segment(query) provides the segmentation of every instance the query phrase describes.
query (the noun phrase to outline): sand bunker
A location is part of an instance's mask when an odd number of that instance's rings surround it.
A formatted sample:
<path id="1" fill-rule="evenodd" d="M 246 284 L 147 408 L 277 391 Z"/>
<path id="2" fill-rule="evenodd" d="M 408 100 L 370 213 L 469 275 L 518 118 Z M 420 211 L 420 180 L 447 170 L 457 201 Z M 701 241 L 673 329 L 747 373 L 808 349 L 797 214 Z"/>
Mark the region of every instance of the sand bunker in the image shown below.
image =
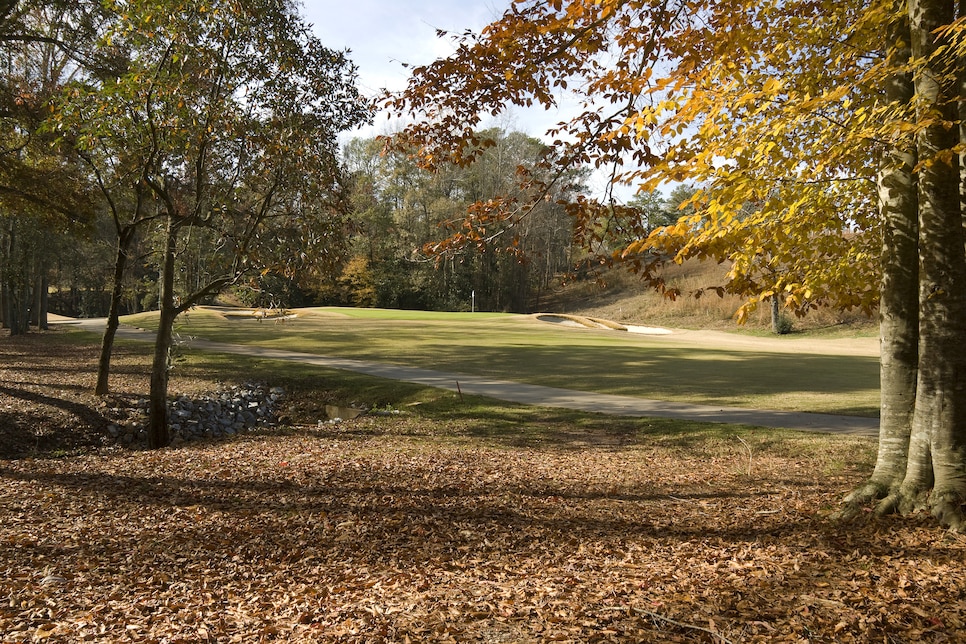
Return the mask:
<path id="1" fill-rule="evenodd" d="M 625 325 L 608 320 L 568 314 L 537 314 L 536 319 L 540 321 L 576 328 L 605 329 L 644 334 L 661 335 L 672 334 L 671 330 L 658 327 L 652 327 L 636 325 Z"/>
<path id="2" fill-rule="evenodd" d="M 653 327 L 634 325 L 627 325 L 627 332 L 654 335 L 668 335 L 673 333 L 673 331 L 669 329 L 658 327 Z"/>

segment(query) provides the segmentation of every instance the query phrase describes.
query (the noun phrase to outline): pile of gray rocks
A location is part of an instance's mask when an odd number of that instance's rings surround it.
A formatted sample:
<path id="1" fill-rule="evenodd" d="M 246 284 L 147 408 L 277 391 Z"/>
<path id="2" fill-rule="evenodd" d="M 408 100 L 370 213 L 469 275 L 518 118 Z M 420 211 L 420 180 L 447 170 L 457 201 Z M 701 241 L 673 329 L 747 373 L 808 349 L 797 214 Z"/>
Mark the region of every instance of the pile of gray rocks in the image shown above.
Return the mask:
<path id="1" fill-rule="evenodd" d="M 198 398 L 181 395 L 169 403 L 169 427 L 173 446 L 190 441 L 231 436 L 257 428 L 270 427 L 276 423 L 276 409 L 285 392 L 281 387 L 269 387 L 259 384 L 246 384 L 239 386 L 232 386 Z M 149 401 L 141 398 L 136 405 L 136 410 L 127 419 L 110 424 L 107 428 L 107 441 L 124 446 L 136 445 L 146 441 Z"/>

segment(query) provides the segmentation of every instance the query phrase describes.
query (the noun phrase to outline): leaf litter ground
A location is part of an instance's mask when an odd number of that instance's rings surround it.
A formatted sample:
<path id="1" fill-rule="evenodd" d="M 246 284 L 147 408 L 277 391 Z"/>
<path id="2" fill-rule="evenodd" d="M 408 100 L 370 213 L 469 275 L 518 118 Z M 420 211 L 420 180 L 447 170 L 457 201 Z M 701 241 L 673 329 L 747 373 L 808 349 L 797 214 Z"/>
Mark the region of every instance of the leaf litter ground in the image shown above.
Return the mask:
<path id="1" fill-rule="evenodd" d="M 942 531 L 924 517 L 836 524 L 826 516 L 867 471 L 875 444 L 863 439 L 780 433 L 757 440 L 755 431 L 666 432 L 640 421 L 633 433 L 609 431 L 610 419 L 593 417 L 583 425 L 564 415 L 543 427 L 538 440 L 526 440 L 530 426 L 496 436 L 482 432 L 472 417 L 441 419 L 414 414 L 364 417 L 341 425 L 318 426 L 296 417 L 294 429 L 152 452 L 96 448 L 98 401 L 85 392 L 93 383 L 94 346 L 71 347 L 70 367 L 55 368 L 65 345 L 36 339 L 0 339 L 0 429 L 5 434 L 15 412 L 37 420 L 47 443 L 66 430 L 88 438 L 60 454 L 0 459 L 0 631 L 4 641 L 221 642 L 544 642 L 966 642 L 966 539 Z M 119 382 L 129 397 L 146 388 L 146 354 L 126 348 L 119 354 Z M 174 385 L 189 390 L 214 384 L 184 379 Z"/>

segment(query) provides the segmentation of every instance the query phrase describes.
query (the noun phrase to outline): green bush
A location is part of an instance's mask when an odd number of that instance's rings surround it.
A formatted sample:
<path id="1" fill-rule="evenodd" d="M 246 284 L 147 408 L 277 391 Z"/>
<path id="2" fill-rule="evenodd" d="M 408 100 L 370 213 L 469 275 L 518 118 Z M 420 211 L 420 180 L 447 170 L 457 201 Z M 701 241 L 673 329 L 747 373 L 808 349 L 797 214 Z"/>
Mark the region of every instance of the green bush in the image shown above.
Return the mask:
<path id="1" fill-rule="evenodd" d="M 791 333 L 793 329 L 794 323 L 792 319 L 786 316 L 782 315 L 778 319 L 775 325 L 775 332 L 780 335 L 783 335 Z"/>

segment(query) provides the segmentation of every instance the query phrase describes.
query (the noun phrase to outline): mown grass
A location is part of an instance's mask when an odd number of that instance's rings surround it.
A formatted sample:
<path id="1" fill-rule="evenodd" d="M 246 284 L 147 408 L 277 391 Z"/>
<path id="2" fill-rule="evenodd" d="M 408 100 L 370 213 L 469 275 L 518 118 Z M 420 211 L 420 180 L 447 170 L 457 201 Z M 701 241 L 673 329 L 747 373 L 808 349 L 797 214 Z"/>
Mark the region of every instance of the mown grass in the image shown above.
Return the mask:
<path id="1" fill-rule="evenodd" d="M 340 315 L 354 318 L 372 320 L 404 320 L 437 322 L 441 321 L 458 322 L 487 320 L 516 317 L 512 314 L 493 312 L 441 312 L 410 310 L 339 307 L 327 307 L 316 312 L 320 314 Z"/>
<path id="2" fill-rule="evenodd" d="M 530 316 L 339 309 L 312 309 L 299 312 L 299 317 L 284 324 L 228 319 L 212 310 L 197 309 L 178 322 L 177 331 L 183 336 L 194 336 L 224 342 L 405 365 L 585 391 L 700 404 L 874 416 L 878 409 L 878 359 L 872 356 L 847 356 L 800 351 L 790 340 L 787 351 L 731 349 L 677 341 L 673 337 L 659 337 L 604 330 L 577 330 L 534 321 Z M 126 323 L 149 328 L 156 324 L 156 315 L 144 314 L 125 319 Z"/>
<path id="3" fill-rule="evenodd" d="M 810 460 L 815 468 L 830 475 L 871 470 L 875 460 L 870 439 L 838 438 L 827 435 L 780 429 L 676 419 L 616 417 L 565 409 L 522 405 L 350 372 L 274 360 L 251 360 L 238 355 L 198 352 L 190 354 L 176 369 L 177 374 L 190 380 L 205 379 L 230 382 L 242 372 L 288 391 L 284 420 L 295 428 L 324 426 L 326 404 L 357 405 L 389 412 L 416 443 L 482 445 L 500 449 L 540 449 L 559 450 L 659 448 L 693 456 L 696 452 L 711 458 L 733 459 L 736 471 L 753 472 L 755 459 L 761 454 Z M 854 446 L 846 456 L 842 448 L 843 440 Z"/>

